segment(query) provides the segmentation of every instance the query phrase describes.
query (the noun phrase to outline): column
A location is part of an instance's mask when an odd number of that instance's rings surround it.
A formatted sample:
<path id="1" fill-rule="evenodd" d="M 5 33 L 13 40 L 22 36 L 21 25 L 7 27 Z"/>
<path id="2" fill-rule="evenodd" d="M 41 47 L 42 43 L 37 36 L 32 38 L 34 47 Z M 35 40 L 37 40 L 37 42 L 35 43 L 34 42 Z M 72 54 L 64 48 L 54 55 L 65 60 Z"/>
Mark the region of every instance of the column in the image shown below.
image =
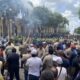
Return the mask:
<path id="1" fill-rule="evenodd" d="M 10 25 L 9 29 L 9 34 L 10 32 L 9 36 L 11 40 L 12 34 L 12 19 L 10 19 L 9 23 L 10 21 L 10 23 L 9 27 Z"/>
<path id="2" fill-rule="evenodd" d="M 1 17 L 1 36 L 3 36 L 3 17 Z"/>

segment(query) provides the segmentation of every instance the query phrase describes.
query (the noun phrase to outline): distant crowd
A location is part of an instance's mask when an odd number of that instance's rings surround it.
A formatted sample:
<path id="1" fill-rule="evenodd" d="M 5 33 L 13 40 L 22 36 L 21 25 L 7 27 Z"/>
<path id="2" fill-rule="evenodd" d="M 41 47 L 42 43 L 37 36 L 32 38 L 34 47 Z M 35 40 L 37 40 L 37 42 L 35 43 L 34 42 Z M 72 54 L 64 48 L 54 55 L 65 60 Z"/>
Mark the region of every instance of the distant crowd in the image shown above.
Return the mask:
<path id="1" fill-rule="evenodd" d="M 11 42 L 10 41 L 4 46 L 5 45 L 0 45 L 0 80 L 14 80 L 14 79 L 18 80 L 22 80 L 21 78 L 21 74 L 23 73 L 20 73 L 20 69 L 22 69 L 24 71 L 23 75 L 24 73 L 24 78 L 23 80 L 80 80 L 80 45 L 78 41 L 77 40 L 61 39 L 59 40 L 57 40 L 52 42 L 46 43 L 48 42 L 41 42 L 37 45 L 32 43 L 30 44 L 27 43 L 21 44 L 18 46 L 17 46 Z"/>

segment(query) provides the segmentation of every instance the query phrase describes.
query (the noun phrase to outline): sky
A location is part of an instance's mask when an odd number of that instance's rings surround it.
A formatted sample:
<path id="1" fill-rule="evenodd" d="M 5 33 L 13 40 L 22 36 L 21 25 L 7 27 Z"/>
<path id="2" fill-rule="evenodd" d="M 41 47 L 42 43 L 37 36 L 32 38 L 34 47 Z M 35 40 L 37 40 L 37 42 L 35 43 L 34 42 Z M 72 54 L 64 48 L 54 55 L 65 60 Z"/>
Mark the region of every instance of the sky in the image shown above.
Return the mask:
<path id="1" fill-rule="evenodd" d="M 80 0 L 22 0 L 25 6 L 27 5 L 27 1 L 30 1 L 34 4 L 32 5 L 36 7 L 39 6 L 44 6 L 48 8 L 54 12 L 56 11 L 60 13 L 69 20 L 69 26 L 66 28 L 71 32 L 69 33 L 73 33 L 75 28 L 76 28 L 80 26 L 80 21 L 78 17 L 78 8 L 80 5 Z"/>

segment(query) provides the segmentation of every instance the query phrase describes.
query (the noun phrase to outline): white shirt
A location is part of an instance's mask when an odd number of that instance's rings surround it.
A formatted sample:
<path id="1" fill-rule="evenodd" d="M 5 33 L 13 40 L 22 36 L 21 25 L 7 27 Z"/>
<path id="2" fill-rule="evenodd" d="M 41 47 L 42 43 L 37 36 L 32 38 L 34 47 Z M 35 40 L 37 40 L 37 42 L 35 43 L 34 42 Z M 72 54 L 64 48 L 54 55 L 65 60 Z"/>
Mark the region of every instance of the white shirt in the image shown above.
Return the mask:
<path id="1" fill-rule="evenodd" d="M 67 72 L 66 68 L 62 67 L 62 69 L 62 71 L 61 69 L 61 68 L 61 67 L 57 67 L 58 71 L 58 76 L 59 74 L 60 73 L 60 76 L 59 76 L 58 80 L 65 80 L 66 76 L 67 76 Z M 60 70 L 61 70 L 61 73 L 60 72 Z"/>
<path id="2" fill-rule="evenodd" d="M 39 78 L 40 74 L 40 71 L 42 63 L 42 60 L 40 58 L 36 57 L 32 57 L 28 59 L 26 63 L 26 65 L 30 66 L 29 67 L 28 74 L 35 75 L 33 76 L 38 76 Z"/>

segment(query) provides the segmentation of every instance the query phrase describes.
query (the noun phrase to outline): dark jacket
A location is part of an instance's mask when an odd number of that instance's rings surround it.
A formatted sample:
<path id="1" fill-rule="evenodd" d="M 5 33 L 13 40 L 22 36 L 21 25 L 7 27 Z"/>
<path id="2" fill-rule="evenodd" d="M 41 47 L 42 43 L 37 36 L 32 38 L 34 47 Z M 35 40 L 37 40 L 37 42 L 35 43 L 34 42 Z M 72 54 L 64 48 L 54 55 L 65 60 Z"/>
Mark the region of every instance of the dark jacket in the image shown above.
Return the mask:
<path id="1" fill-rule="evenodd" d="M 16 53 L 12 53 L 7 56 L 7 60 L 8 68 L 19 68 L 19 55 Z"/>

